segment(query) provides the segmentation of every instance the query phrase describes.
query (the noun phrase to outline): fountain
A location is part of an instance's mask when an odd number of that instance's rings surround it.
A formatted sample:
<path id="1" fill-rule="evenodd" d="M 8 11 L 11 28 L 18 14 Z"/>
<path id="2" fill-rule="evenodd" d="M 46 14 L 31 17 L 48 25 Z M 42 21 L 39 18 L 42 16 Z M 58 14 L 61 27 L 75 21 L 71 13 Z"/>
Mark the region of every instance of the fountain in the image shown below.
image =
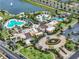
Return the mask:
<path id="1" fill-rule="evenodd" d="M 10 5 L 13 6 L 13 3 L 11 1 Z"/>
<path id="2" fill-rule="evenodd" d="M 61 40 L 56 38 L 52 38 L 54 39 L 48 39 L 46 42 L 47 45 L 55 45 L 59 43 L 60 43 Z"/>

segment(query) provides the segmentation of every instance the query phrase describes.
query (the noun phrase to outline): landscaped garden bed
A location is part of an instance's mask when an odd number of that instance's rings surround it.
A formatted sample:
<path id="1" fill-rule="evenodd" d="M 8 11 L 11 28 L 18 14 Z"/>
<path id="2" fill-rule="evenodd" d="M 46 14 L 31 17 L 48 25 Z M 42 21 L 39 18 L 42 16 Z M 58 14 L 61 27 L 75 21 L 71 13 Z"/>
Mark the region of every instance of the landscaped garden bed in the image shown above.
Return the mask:
<path id="1" fill-rule="evenodd" d="M 54 39 L 56 38 L 52 39 L 48 39 L 50 40 L 46 41 L 46 44 L 51 45 L 55 45 L 59 43 L 60 43 L 61 40 L 59 39 Z"/>

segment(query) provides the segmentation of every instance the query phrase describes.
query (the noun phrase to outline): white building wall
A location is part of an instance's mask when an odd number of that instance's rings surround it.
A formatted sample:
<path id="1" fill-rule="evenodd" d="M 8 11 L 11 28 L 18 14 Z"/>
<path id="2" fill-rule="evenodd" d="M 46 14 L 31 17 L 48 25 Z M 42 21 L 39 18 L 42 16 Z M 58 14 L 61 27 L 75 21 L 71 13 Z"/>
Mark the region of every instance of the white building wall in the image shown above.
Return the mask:
<path id="1" fill-rule="evenodd" d="M 55 1 L 50 2 L 52 1 L 50 0 L 49 0 L 43 3 L 43 0 L 41 0 L 41 3 L 40 0 L 32 0 L 32 1 L 40 3 L 46 5 L 50 6 L 51 4 L 51 7 L 55 8 L 60 9 L 71 12 L 72 13 L 76 13 L 79 14 L 79 13 L 78 13 L 79 9 L 75 8 L 75 7 L 73 8 L 68 6 L 68 4 L 63 3 Z M 48 2 L 48 4 L 45 3 Z M 76 10 L 74 11 L 73 12 L 74 9 Z M 61 7 L 62 4 L 62 9 Z M 69 10 L 70 8 L 71 10 Z M 44 0 L 44 1 L 45 1 L 46 0 Z M 64 8 L 65 8 L 65 9 L 64 10 Z"/>

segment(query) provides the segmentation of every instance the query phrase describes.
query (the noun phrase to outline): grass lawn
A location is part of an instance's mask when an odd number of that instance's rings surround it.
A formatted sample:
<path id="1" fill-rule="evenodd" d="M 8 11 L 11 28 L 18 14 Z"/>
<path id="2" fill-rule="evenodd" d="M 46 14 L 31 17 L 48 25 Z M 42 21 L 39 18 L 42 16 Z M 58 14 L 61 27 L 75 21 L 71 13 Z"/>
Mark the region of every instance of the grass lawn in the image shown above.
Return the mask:
<path id="1" fill-rule="evenodd" d="M 49 54 L 41 52 L 40 51 L 35 49 L 36 48 L 30 47 L 26 48 L 24 48 L 19 51 L 24 55 L 24 56 L 29 58 L 30 59 L 54 59 L 55 57 L 53 53 L 49 53 Z"/>

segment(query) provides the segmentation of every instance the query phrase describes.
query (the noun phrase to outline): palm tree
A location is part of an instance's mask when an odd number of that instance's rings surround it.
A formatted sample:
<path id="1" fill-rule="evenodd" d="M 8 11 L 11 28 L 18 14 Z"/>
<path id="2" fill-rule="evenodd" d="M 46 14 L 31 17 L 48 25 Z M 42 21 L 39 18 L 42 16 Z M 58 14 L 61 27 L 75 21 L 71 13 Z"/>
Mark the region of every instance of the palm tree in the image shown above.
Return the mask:
<path id="1" fill-rule="evenodd" d="M 70 25 L 69 24 L 68 29 L 72 29 L 72 26 Z"/>
<path id="2" fill-rule="evenodd" d="M 8 43 L 10 50 L 11 48 L 13 52 L 16 48 L 17 50 L 16 43 L 14 41 L 10 40 L 9 39 Z"/>
<path id="3" fill-rule="evenodd" d="M 2 24 L 0 24 L 0 29 L 2 32 Z"/>
<path id="4" fill-rule="evenodd" d="M 58 14 L 58 10 L 55 10 L 55 13 Z"/>
<path id="5" fill-rule="evenodd" d="M 9 39 L 11 35 L 8 30 L 4 29 L 0 32 L 0 39 L 1 37 L 4 41 L 5 40 Z"/>
<path id="6" fill-rule="evenodd" d="M 68 40 L 70 38 L 71 34 L 72 33 L 68 33 L 67 36 Z"/>
<path id="7" fill-rule="evenodd" d="M 78 24 L 79 22 L 79 17 L 78 19 Z"/>
<path id="8" fill-rule="evenodd" d="M 76 46 L 75 43 L 71 42 L 73 41 L 68 41 L 65 46 L 69 51 L 70 49 L 70 51 L 75 49 Z"/>
<path id="9" fill-rule="evenodd" d="M 72 16 L 71 16 L 67 18 L 69 20 L 65 20 L 65 23 L 71 23 L 72 19 Z"/>

